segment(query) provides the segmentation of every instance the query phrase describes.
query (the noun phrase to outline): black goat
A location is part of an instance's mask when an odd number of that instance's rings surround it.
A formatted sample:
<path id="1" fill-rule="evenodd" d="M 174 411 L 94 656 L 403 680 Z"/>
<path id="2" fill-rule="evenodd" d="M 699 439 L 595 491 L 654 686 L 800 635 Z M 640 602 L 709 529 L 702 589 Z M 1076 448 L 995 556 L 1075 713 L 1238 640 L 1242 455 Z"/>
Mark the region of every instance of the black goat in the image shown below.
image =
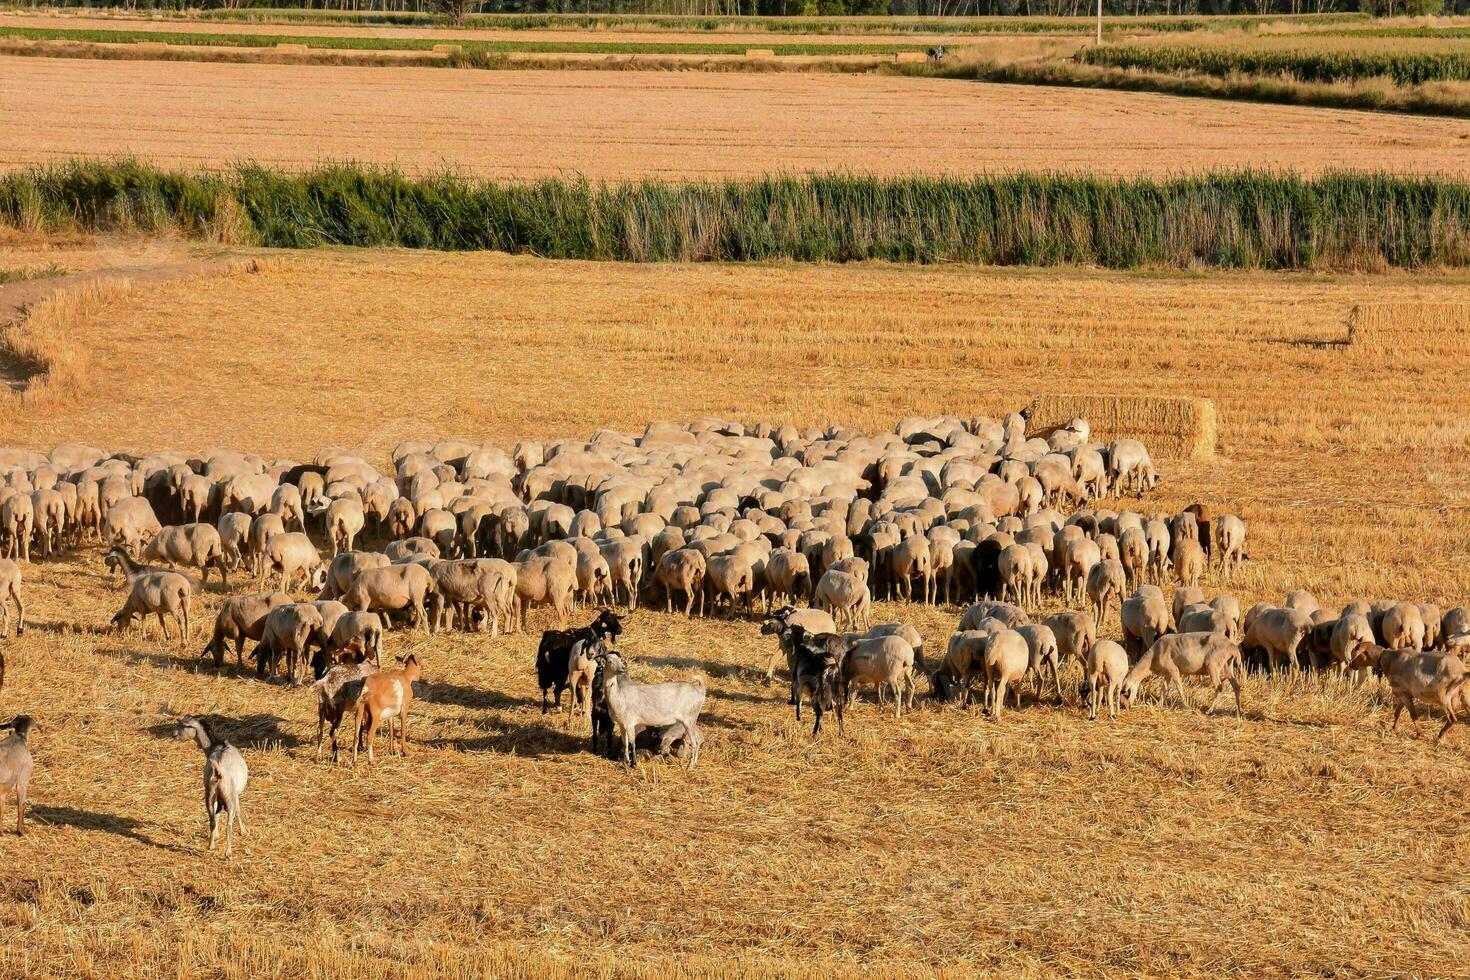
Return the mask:
<path id="1" fill-rule="evenodd" d="M 614 613 L 604 608 L 589 626 L 565 630 L 549 630 L 544 632 L 538 647 L 536 663 L 538 682 L 542 695 L 542 713 L 549 711 L 548 692 L 554 690 L 555 705 L 559 708 L 562 695 L 568 685 L 568 673 L 572 649 L 577 642 L 601 639 L 614 642 L 622 631 L 620 618 Z"/>
<path id="2" fill-rule="evenodd" d="M 841 667 L 848 648 L 847 643 L 841 636 L 832 633 L 810 634 L 801 626 L 793 625 L 788 629 L 793 652 L 792 656 L 796 713 L 797 720 L 801 720 L 801 694 L 809 695 L 815 720 L 812 736 L 820 734 L 823 714 L 829 710 L 836 710 L 840 734 L 845 735 L 843 708 L 844 696 Z"/>

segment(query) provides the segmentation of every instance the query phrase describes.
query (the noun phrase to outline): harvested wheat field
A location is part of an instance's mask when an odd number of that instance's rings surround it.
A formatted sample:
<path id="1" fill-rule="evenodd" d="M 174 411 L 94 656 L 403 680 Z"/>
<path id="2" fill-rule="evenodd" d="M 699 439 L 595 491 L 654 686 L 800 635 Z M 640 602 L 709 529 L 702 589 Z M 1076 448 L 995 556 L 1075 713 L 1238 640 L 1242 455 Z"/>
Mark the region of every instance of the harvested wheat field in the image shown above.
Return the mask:
<path id="1" fill-rule="evenodd" d="M 706 677 L 705 746 L 697 769 L 653 760 L 631 773 L 586 751 L 585 732 L 538 710 L 531 638 L 390 632 L 386 650 L 425 659 L 410 731 L 414 752 L 353 770 L 313 761 L 315 706 L 309 691 L 194 668 L 202 637 L 185 648 L 104 627 L 122 601 L 95 548 L 26 566 L 29 632 L 3 646 L 8 666 L 0 713 L 37 716 L 29 836 L 0 835 L 0 966 L 37 975 L 770 975 L 897 974 L 1450 975 L 1460 971 L 1470 920 L 1463 803 L 1470 735 L 1453 731 L 1439 748 L 1386 728 L 1390 708 L 1377 686 L 1248 680 L 1243 718 L 1187 712 L 1153 694 L 1112 722 L 1086 722 L 1074 665 L 1063 675 L 1064 707 L 1032 700 L 997 723 L 971 710 L 923 703 L 899 722 L 865 697 L 848 716 L 848 739 L 812 737 L 761 674 L 771 643 L 752 620 L 694 620 L 641 609 L 619 643 L 638 677 Z M 1250 523 L 1250 560 L 1232 581 L 1205 580 L 1248 603 L 1307 586 L 1327 602 L 1393 596 L 1458 605 L 1470 594 L 1463 332 L 1415 333 L 1409 362 L 1343 342 L 1354 304 L 1452 303 L 1464 294 L 1464 277 L 1299 277 L 940 269 L 598 265 L 500 256 L 324 252 L 273 259 L 258 271 L 141 284 L 73 326 L 90 371 L 72 397 L 5 412 L 0 444 L 43 447 L 74 438 L 129 449 L 226 447 L 302 457 L 331 442 L 364 450 L 381 465 L 398 440 L 462 434 L 499 443 L 709 415 L 887 427 L 915 412 L 1001 413 L 1042 394 L 1189 395 L 1213 400 L 1220 446 L 1208 461 L 1161 460 L 1162 484 L 1141 506 L 1172 511 L 1197 500 L 1239 513 Z M 206 853 L 197 747 L 169 739 L 174 716 L 207 713 L 246 753 L 252 777 L 243 801 L 251 832 L 230 859 Z M 907 620 L 940 652 L 960 610 L 883 603 L 874 618 Z M 1412 321 L 1401 308 L 1374 321 L 1378 333 Z M 221 599 L 216 582 L 202 601 L 206 624 Z"/>
<path id="2" fill-rule="evenodd" d="M 391 164 L 412 172 L 452 169 L 486 177 L 527 178 L 573 173 L 615 180 L 660 176 L 714 177 L 845 169 L 883 174 L 966 173 L 1019 169 L 1153 175 L 1236 167 L 1391 170 L 1464 174 L 1470 164 L 1470 122 L 1360 112 L 1191 100 L 1156 95 L 893 77 L 468 70 L 143 62 L 0 57 L 0 81 L 9 109 L 0 119 L 0 167 L 86 156 L 133 155 L 171 166 L 220 166 L 249 159 L 271 167 L 304 168 L 326 159 Z"/>

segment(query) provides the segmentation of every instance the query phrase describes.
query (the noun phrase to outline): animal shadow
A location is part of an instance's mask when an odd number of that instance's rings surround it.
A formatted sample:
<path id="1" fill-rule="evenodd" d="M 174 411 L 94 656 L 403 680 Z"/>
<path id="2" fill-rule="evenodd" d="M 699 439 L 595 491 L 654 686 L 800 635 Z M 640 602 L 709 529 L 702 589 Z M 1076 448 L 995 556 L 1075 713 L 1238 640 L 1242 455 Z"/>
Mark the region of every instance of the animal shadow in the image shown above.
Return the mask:
<path id="1" fill-rule="evenodd" d="M 296 748 L 304 744 L 301 738 L 282 727 L 287 720 L 274 714 L 258 713 L 253 715 L 238 717 L 227 717 L 215 715 L 197 715 L 215 734 L 241 749 L 265 749 L 269 747 Z M 162 740 L 173 740 L 178 718 L 171 718 L 145 729 L 150 735 Z"/>
<path id="2" fill-rule="evenodd" d="M 29 817 L 37 823 L 75 827 L 83 830 L 103 832 L 176 853 L 192 853 L 176 845 L 161 843 L 140 832 L 143 822 L 130 817 L 63 806 L 34 804 L 29 807 Z"/>

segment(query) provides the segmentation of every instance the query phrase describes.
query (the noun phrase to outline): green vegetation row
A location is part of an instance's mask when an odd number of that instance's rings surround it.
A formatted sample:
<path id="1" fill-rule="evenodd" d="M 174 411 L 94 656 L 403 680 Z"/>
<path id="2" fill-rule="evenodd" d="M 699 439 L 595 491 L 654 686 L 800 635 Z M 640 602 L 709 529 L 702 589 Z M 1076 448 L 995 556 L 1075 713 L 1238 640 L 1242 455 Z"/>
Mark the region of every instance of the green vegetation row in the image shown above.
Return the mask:
<path id="1" fill-rule="evenodd" d="M 391 170 L 339 164 L 303 173 L 285 173 L 248 165 L 219 173 L 166 171 L 132 161 L 80 161 L 8 173 L 0 178 L 0 222 L 33 231 L 174 233 L 285 248 L 343 245 L 502 251 L 572 259 L 643 261 L 965 262 L 1004 265 L 1091 265 L 1115 268 L 1157 266 L 1283 269 L 1461 266 L 1470 264 L 1470 181 L 1340 173 L 1312 179 L 1283 174 L 1238 172 L 1154 180 L 1042 174 L 881 178 L 842 174 L 773 177 L 753 181 L 603 184 L 580 179 L 553 179 L 527 183 L 480 182 L 448 174 L 415 179 Z"/>
<path id="2" fill-rule="evenodd" d="M 867 35 L 872 34 L 993 34 L 1038 33 L 1077 34 L 1091 31 L 1090 9 L 1084 17 L 1042 16 L 863 16 L 751 16 L 609 13 L 470 13 L 463 18 L 463 27 L 524 31 L 557 30 L 718 32 Z M 249 6 L 200 9 L 181 0 L 164 0 L 140 4 L 132 0 L 50 0 L 43 5 L 92 9 L 124 8 L 162 16 L 186 12 L 191 19 L 226 22 L 435 27 L 446 22 L 441 14 L 408 10 L 367 10 L 309 9 L 260 3 Z M 1110 33 L 1152 33 L 1209 30 L 1252 30 L 1267 24 L 1289 23 L 1330 27 L 1367 19 L 1355 12 L 1325 14 L 1157 15 L 1125 14 L 1105 16 L 1105 30 Z M 1106 0 L 1105 10 L 1118 9 L 1120 0 Z M 797 12 L 804 5 L 792 2 L 782 7 Z M 16 7 L 42 6 L 18 0 Z"/>
<path id="3" fill-rule="evenodd" d="M 309 36 L 132 30 L 16 27 L 0 25 L 0 38 L 111 44 L 156 43 L 174 46 L 275 48 L 281 44 L 298 44 L 321 50 L 428 51 L 445 42 L 442 38 L 332 36 Z M 521 41 L 458 39 L 452 41 L 467 51 L 537 53 L 742 55 L 751 45 L 722 43 L 628 42 L 613 40 L 569 41 Z M 924 49 L 919 45 L 891 44 L 775 44 L 765 46 L 778 55 L 839 55 L 890 54 L 899 51 Z"/>
<path id="4" fill-rule="evenodd" d="M 1081 56 L 1089 64 L 1166 73 L 1190 72 L 1221 77 L 1234 74 L 1253 75 L 1284 75 L 1305 82 L 1327 83 L 1385 77 L 1402 86 L 1419 85 L 1427 82 L 1470 80 L 1470 52 L 1358 52 L 1258 51 L 1186 46 L 1138 46 L 1118 45 L 1087 49 Z"/>

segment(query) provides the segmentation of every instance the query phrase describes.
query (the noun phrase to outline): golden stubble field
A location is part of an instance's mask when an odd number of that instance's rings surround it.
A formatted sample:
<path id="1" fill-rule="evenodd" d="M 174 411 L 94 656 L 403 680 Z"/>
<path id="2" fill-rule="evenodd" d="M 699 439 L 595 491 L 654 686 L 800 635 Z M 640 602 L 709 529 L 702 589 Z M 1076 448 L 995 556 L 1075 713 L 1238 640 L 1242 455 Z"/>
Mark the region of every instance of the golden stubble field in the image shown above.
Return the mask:
<path id="1" fill-rule="evenodd" d="M 718 177 L 849 169 L 880 174 L 949 173 L 1032 170 L 1155 175 L 1239 167 L 1465 173 L 1470 156 L 1470 121 L 1191 99 L 1146 94 L 895 77 L 684 72 L 489 71 L 409 68 L 134 62 L 0 56 L 0 81 L 8 111 L 0 115 L 0 168 L 87 156 L 134 155 L 168 166 L 219 167 L 246 160 L 283 168 L 304 168 L 325 160 L 393 164 L 412 172 L 444 170 L 511 180 L 573 173 L 618 181 L 659 177 Z"/>
<path id="2" fill-rule="evenodd" d="M 31 837 L 0 836 L 0 965 L 41 975 L 562 974 L 927 973 L 1248 975 L 1457 973 L 1470 926 L 1463 799 L 1470 743 L 1454 732 L 1440 748 L 1384 731 L 1387 713 L 1376 691 L 1250 681 L 1243 721 L 1148 702 L 1111 723 L 1086 723 L 1068 673 L 1065 707 L 1030 704 L 1001 723 L 928 704 L 898 723 L 864 702 L 849 719 L 850 740 L 812 739 L 758 672 L 766 650 L 753 621 L 690 622 L 646 609 L 630 620 L 625 647 L 639 677 L 707 676 L 706 750 L 696 771 L 656 762 L 630 774 L 585 752 L 582 732 L 538 713 L 529 637 L 389 635 L 391 652 L 419 651 L 427 662 L 411 756 L 351 772 L 311 760 L 315 709 L 305 691 L 191 670 L 202 636 L 183 655 L 154 636 L 102 631 L 121 599 L 94 550 L 27 568 L 32 630 L 9 643 L 0 715 L 26 710 L 41 719 Z M 76 332 L 92 351 L 91 381 L 72 403 L 4 418 L 0 444 L 44 446 L 75 438 L 121 448 L 230 446 L 298 457 L 331 442 L 381 457 L 401 438 L 471 434 L 501 443 L 710 414 L 878 427 L 910 413 L 1007 411 L 1039 391 L 1191 393 L 1217 400 L 1223 449 L 1212 463 L 1165 464 L 1158 508 L 1210 501 L 1250 520 L 1252 563 L 1227 587 L 1247 602 L 1306 585 L 1327 601 L 1391 595 L 1461 604 L 1469 592 L 1462 334 L 1385 336 L 1372 346 L 1335 346 L 1352 303 L 1454 300 L 1466 289 L 1463 276 L 1316 277 L 939 269 L 597 265 L 500 256 L 338 252 L 282 257 L 257 274 L 142 284 Z M 174 714 L 208 712 L 245 750 L 254 775 L 244 801 L 253 832 L 232 861 L 205 854 L 196 748 L 161 737 Z M 959 612 L 884 605 L 878 615 L 912 621 L 938 650 Z"/>

